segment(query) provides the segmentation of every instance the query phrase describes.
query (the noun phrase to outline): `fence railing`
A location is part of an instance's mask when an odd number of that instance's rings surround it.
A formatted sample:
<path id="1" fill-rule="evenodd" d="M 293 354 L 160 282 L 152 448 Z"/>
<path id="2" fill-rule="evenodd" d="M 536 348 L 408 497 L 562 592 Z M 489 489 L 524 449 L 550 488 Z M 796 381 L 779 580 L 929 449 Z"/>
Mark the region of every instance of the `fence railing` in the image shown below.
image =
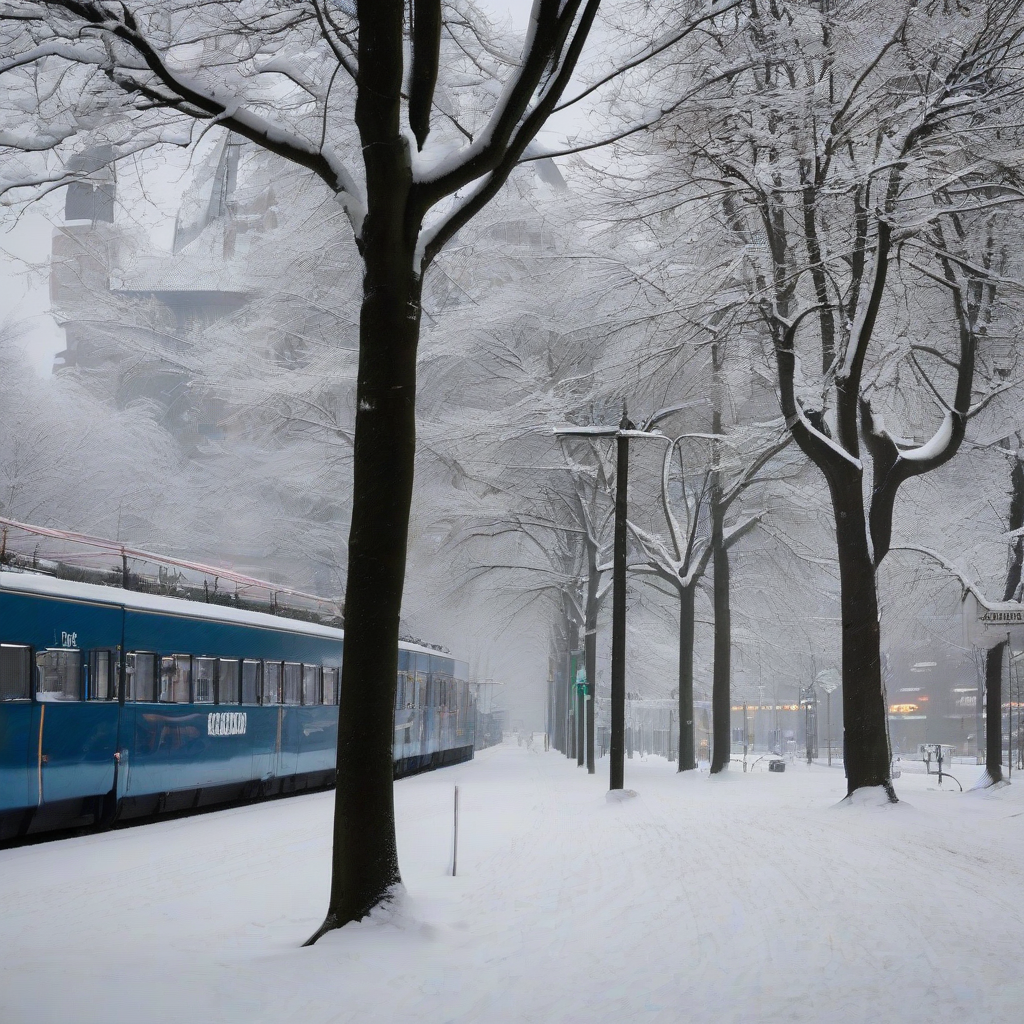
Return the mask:
<path id="1" fill-rule="evenodd" d="M 36 572 L 71 581 L 99 584 L 140 592 L 266 612 L 280 616 L 341 627 L 343 623 L 343 604 L 340 599 L 322 597 L 242 573 L 236 570 L 149 551 L 119 542 L 61 529 L 38 526 L 0 516 L 0 569 Z"/>

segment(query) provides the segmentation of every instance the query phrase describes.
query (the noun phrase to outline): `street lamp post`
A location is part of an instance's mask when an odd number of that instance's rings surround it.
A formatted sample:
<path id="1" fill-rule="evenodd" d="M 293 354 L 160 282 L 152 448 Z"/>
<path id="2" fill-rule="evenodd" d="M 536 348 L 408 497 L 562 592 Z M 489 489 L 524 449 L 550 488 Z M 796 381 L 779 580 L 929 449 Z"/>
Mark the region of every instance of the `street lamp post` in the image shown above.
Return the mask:
<path id="1" fill-rule="evenodd" d="M 821 689 L 825 691 L 827 696 L 827 709 L 828 765 L 831 766 L 832 749 L 831 744 L 831 693 L 839 686 L 839 677 L 835 669 L 824 669 L 816 675 L 816 680 Z"/>
<path id="2" fill-rule="evenodd" d="M 660 410 L 637 427 L 629 420 L 624 407 L 620 426 L 591 426 L 559 428 L 554 431 L 556 436 L 612 437 L 616 438 L 616 485 L 613 548 L 613 588 L 611 674 L 610 790 L 622 790 L 624 785 L 625 712 L 626 579 L 629 441 L 631 437 L 650 436 L 670 440 L 664 435 L 651 429 L 659 421 L 696 403 L 686 402 Z M 587 767 L 590 774 L 595 773 L 594 754 L 594 680 L 587 678 L 586 683 L 586 721 Z"/>
<path id="3" fill-rule="evenodd" d="M 614 526 L 611 684 L 610 790 L 622 790 L 624 783 L 625 678 L 626 602 L 626 550 L 628 503 L 627 499 L 628 479 L 629 439 L 627 433 L 633 426 L 624 412 L 616 439 L 616 493 Z"/>

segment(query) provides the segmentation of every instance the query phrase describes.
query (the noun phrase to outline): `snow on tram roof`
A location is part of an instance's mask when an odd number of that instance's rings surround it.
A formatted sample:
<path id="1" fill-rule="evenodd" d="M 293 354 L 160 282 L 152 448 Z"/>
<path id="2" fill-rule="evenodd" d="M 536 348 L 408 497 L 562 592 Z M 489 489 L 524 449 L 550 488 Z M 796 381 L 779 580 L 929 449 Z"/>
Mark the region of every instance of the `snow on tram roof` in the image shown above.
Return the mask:
<path id="1" fill-rule="evenodd" d="M 301 620 L 291 619 L 262 612 L 122 589 L 95 584 L 65 580 L 41 574 L 4 571 L 0 573 L 0 589 L 77 600 L 186 617 L 191 617 L 321 636 L 339 640 L 343 638 L 343 630 Z"/>
<path id="2" fill-rule="evenodd" d="M 64 580 L 36 573 L 0 571 L 0 591 L 19 592 L 175 615 L 304 634 L 343 641 L 345 631 L 336 628 L 268 613 L 151 594 L 88 583 Z M 400 641 L 400 649 L 446 657 L 452 656 L 424 645 Z"/>

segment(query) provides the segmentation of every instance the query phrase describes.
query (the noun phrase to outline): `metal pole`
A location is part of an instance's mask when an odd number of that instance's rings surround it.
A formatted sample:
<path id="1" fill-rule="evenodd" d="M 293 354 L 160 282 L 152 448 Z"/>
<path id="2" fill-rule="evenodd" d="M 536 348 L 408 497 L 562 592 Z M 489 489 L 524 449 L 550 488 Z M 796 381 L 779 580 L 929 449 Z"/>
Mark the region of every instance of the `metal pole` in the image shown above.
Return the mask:
<path id="1" fill-rule="evenodd" d="M 459 798 L 458 784 L 454 786 L 454 821 L 453 844 L 453 853 L 452 876 L 456 877 L 457 865 L 458 824 Z"/>
<path id="2" fill-rule="evenodd" d="M 585 686 L 575 685 L 574 689 L 576 696 L 577 736 L 577 766 L 582 767 L 585 762 L 586 741 L 585 734 Z"/>
<path id="3" fill-rule="evenodd" d="M 595 774 L 595 750 L 596 732 L 595 713 L 596 681 L 590 678 L 588 672 L 584 694 L 586 730 L 586 757 L 588 774 Z"/>
<path id="4" fill-rule="evenodd" d="M 574 703 L 575 697 L 575 656 L 570 646 L 568 654 L 566 705 L 566 723 L 565 730 L 566 734 L 565 753 L 566 757 L 571 759 L 575 753 L 574 747 L 575 743 L 575 707 Z"/>
<path id="5" fill-rule="evenodd" d="M 827 717 L 828 753 L 828 765 L 831 766 L 832 751 L 831 746 L 831 712 L 830 708 L 831 694 L 831 689 L 827 693 Z"/>
<path id="6" fill-rule="evenodd" d="M 748 740 L 748 706 L 746 701 L 744 701 L 743 708 L 743 771 L 747 772 Z"/>
<path id="7" fill-rule="evenodd" d="M 624 411 L 617 437 L 616 492 L 614 531 L 613 593 L 611 673 L 610 790 L 622 790 L 624 785 L 625 696 L 626 582 L 626 550 L 627 532 L 628 438 L 623 432 L 633 428 Z"/>
<path id="8" fill-rule="evenodd" d="M 801 698 L 804 700 L 805 720 L 805 736 L 806 756 L 807 764 L 812 764 L 812 733 L 810 693 L 810 688 L 807 689 L 806 695 Z"/>

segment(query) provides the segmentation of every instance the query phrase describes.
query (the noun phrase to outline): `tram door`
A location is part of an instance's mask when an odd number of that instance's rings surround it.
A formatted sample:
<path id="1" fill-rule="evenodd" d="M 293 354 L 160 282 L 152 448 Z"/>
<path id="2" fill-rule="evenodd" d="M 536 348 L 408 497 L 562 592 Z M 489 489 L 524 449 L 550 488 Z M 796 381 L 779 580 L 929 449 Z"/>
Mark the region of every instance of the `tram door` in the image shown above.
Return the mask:
<path id="1" fill-rule="evenodd" d="M 114 754 L 117 747 L 118 710 L 116 673 L 117 653 L 114 649 L 84 651 L 72 647 L 44 649 L 36 653 L 36 694 L 40 707 L 38 744 L 43 804 L 106 794 L 114 785 Z"/>
<path id="2" fill-rule="evenodd" d="M 0 644 L 0 721 L 0 812 L 20 810 L 37 804 L 36 761 L 30 756 L 33 751 L 32 739 L 38 732 L 38 707 L 31 703 L 31 649 L 25 645 Z"/>
<path id="3" fill-rule="evenodd" d="M 254 665 L 253 671 L 259 676 L 259 709 L 251 716 L 253 720 L 252 755 L 252 776 L 254 780 L 267 782 L 277 776 L 282 727 L 281 688 L 282 663 L 276 661 L 256 662 L 246 660 L 243 664 L 243 689 L 246 685 L 246 675 Z"/>

